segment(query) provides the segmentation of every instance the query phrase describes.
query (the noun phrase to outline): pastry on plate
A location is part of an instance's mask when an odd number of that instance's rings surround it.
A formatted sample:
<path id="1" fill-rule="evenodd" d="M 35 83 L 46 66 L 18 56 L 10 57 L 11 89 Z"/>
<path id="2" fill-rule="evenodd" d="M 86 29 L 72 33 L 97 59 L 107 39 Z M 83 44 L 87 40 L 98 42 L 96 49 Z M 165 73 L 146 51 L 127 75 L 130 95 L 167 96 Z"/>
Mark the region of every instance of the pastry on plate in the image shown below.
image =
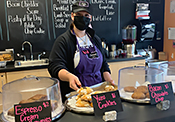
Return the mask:
<path id="1" fill-rule="evenodd" d="M 127 92 L 133 92 L 137 89 L 135 87 L 131 86 L 126 86 L 128 87 L 124 87 L 124 91 Z"/>
<path id="2" fill-rule="evenodd" d="M 92 98 L 90 94 L 86 95 L 83 95 L 80 99 L 84 101 L 88 101 L 86 102 L 91 101 L 92 101 Z"/>
<path id="3" fill-rule="evenodd" d="M 84 101 L 80 99 L 79 98 L 76 102 L 76 106 L 79 107 L 90 107 L 90 103 L 86 101 Z"/>
<path id="4" fill-rule="evenodd" d="M 53 112 L 58 106 L 57 100 L 50 100 L 51 108 Z"/>
<path id="5" fill-rule="evenodd" d="M 82 87 L 81 88 L 77 90 L 78 94 L 81 96 L 82 95 L 89 94 L 93 92 L 93 91 L 94 90 L 89 87 L 84 87 L 86 88 Z"/>
<path id="6" fill-rule="evenodd" d="M 149 92 L 147 92 L 145 96 L 147 97 L 145 98 L 150 98 Z"/>
<path id="7" fill-rule="evenodd" d="M 91 87 L 86 87 L 87 94 L 89 94 L 93 92 L 93 89 L 89 88 Z"/>
<path id="8" fill-rule="evenodd" d="M 139 91 L 144 93 L 145 95 L 148 91 L 148 87 L 146 86 L 138 86 L 136 90 L 134 91 Z"/>
<path id="9" fill-rule="evenodd" d="M 28 99 L 29 100 L 36 100 L 40 101 L 47 100 L 47 95 L 41 94 L 37 94 Z"/>
<path id="10" fill-rule="evenodd" d="M 106 92 L 107 91 L 95 91 L 90 94 L 98 94 Z"/>
<path id="11" fill-rule="evenodd" d="M 83 96 L 84 95 L 79 94 L 76 96 L 76 100 L 77 100 Z"/>
<path id="12" fill-rule="evenodd" d="M 143 92 L 139 92 L 137 91 L 135 92 L 130 96 L 134 99 L 145 99 L 146 97 L 144 93 Z"/>
<path id="13" fill-rule="evenodd" d="M 9 109 L 7 114 L 11 116 L 14 116 L 14 108 L 13 106 L 10 110 Z"/>
<path id="14" fill-rule="evenodd" d="M 30 103 L 37 101 L 35 100 L 30 99 L 28 100 L 21 100 L 19 103 L 19 104 Z"/>
<path id="15" fill-rule="evenodd" d="M 113 85 L 106 85 L 104 89 L 106 91 L 114 91 L 115 89 Z"/>
<path id="16" fill-rule="evenodd" d="M 11 58 L 11 54 L 2 54 L 2 55 L 5 61 L 6 60 L 11 60 L 12 56 Z"/>
<path id="17" fill-rule="evenodd" d="M 2 55 L 0 55 L 0 61 L 4 61 L 4 59 Z"/>

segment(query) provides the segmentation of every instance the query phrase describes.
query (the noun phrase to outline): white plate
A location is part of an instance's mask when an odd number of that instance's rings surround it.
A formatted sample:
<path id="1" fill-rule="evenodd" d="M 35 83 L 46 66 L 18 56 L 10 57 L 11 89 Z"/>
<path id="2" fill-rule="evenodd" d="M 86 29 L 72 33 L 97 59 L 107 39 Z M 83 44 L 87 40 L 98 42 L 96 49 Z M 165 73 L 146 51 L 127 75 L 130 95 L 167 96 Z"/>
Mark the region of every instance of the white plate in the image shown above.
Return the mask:
<path id="1" fill-rule="evenodd" d="M 93 107 L 77 107 L 76 104 L 76 96 L 71 96 L 73 97 L 68 98 L 65 103 L 68 109 L 73 110 L 75 112 L 81 113 L 92 114 L 94 113 L 94 111 Z"/>
<path id="2" fill-rule="evenodd" d="M 150 103 L 150 99 L 149 98 L 141 99 L 134 99 L 131 97 L 133 93 L 134 92 L 125 92 L 124 89 L 120 89 L 122 90 L 119 90 L 120 96 L 122 99 L 132 102 L 139 103 Z"/>

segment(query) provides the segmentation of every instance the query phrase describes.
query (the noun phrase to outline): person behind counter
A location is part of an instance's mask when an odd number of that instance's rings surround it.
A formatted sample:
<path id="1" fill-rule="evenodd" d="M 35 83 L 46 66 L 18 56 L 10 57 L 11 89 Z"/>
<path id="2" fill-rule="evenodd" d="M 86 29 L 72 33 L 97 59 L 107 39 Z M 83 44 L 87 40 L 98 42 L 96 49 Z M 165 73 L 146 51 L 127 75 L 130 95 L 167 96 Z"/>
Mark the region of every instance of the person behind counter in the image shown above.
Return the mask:
<path id="1" fill-rule="evenodd" d="M 93 29 L 89 27 L 91 20 L 92 22 L 92 17 L 90 13 L 90 7 L 88 2 L 84 1 L 78 1 L 73 4 L 72 9 L 71 16 L 72 22 L 69 29 L 64 33 L 57 38 L 54 44 L 49 57 L 49 63 L 48 70 L 51 76 L 60 80 L 60 86 L 62 97 L 63 102 L 66 100 L 65 95 L 73 90 L 78 90 L 79 88 L 80 87 L 85 86 L 89 86 L 97 84 L 103 81 L 108 81 L 114 84 L 114 82 L 111 77 L 110 72 L 110 70 L 105 58 L 105 55 L 103 51 L 100 38 L 96 35 L 94 30 Z"/>

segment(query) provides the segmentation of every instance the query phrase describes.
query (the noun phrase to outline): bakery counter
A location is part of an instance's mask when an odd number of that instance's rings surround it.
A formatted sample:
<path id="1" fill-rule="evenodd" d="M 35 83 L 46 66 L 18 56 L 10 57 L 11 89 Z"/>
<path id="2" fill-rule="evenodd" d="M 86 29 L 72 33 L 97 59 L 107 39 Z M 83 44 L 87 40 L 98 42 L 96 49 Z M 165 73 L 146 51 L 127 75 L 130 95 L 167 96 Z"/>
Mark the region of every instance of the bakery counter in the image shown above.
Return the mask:
<path id="1" fill-rule="evenodd" d="M 0 68 L 0 72 L 5 72 L 18 71 L 26 70 L 35 69 L 41 69 L 49 67 L 47 65 L 33 66 L 21 67 L 15 68 L 14 63 L 12 62 L 8 62 L 10 63 L 7 63 L 6 67 L 2 68 Z"/>
<path id="2" fill-rule="evenodd" d="M 24 67 L 16 67 L 14 66 L 14 62 L 8 62 L 5 68 L 0 68 L 0 80 L 3 81 L 3 84 L 10 82 L 14 80 L 22 78 L 28 75 L 40 76 L 49 77 L 50 77 L 50 75 L 47 69 L 48 65 L 49 64 L 45 65 L 34 66 L 28 65 Z M 143 57 L 127 57 L 125 58 L 107 59 L 107 61 L 111 70 L 111 74 L 113 79 L 114 79 L 115 83 L 118 84 L 118 70 L 124 67 L 137 65 L 138 64 L 144 64 L 145 62 L 145 58 Z M 0 83 L 0 92 L 2 87 Z"/>
<path id="3" fill-rule="evenodd" d="M 24 78 L 25 77 L 30 75 L 38 77 L 50 77 L 50 75 L 47 68 L 49 66 L 45 65 L 41 66 L 36 66 L 20 67 L 16 68 L 15 69 L 14 64 L 13 62 L 9 62 L 9 64 L 8 62 L 5 68 L 0 68 L 0 82 L 1 80 L 2 84 L 0 84 L 0 93 L 2 90 L 2 86 L 5 84 L 15 80 Z"/>
<path id="4" fill-rule="evenodd" d="M 118 80 L 119 70 L 126 67 L 141 66 L 145 66 L 145 57 L 127 57 L 125 58 L 119 58 L 111 59 L 107 59 L 109 66 L 109 67 L 111 71 L 111 76 L 117 86 L 118 84 Z"/>
<path id="5" fill-rule="evenodd" d="M 132 103 L 124 101 L 122 103 L 123 107 L 123 111 L 118 113 L 118 121 L 116 122 L 174 122 L 175 120 L 175 102 L 173 101 L 171 101 L 171 105 L 169 109 L 165 111 L 160 111 L 162 110 L 157 109 L 155 105 L 147 104 L 140 104 Z M 55 122 L 68 122 L 72 121 L 75 122 L 103 122 L 105 121 L 101 118 L 103 117 L 96 117 L 93 115 L 80 114 L 69 111 L 66 111 L 64 115 Z"/>
<path id="6" fill-rule="evenodd" d="M 38 69 L 47 68 L 47 65 L 33 66 L 21 67 L 15 68 L 14 66 L 14 62 L 8 62 L 6 66 L 7 67 L 1 68 L 0 66 L 0 72 L 5 72 L 18 71 L 23 70 Z M 107 59 L 107 62 L 111 63 L 109 62 L 114 62 L 129 61 L 139 60 L 143 60 L 146 58 L 144 57 L 127 57 L 123 58 L 119 58 L 111 59 Z"/>
<path id="7" fill-rule="evenodd" d="M 117 62 L 126 61 L 130 61 L 141 60 L 145 60 L 146 57 L 135 57 L 127 56 L 123 58 L 111 58 L 107 59 L 107 62 Z"/>

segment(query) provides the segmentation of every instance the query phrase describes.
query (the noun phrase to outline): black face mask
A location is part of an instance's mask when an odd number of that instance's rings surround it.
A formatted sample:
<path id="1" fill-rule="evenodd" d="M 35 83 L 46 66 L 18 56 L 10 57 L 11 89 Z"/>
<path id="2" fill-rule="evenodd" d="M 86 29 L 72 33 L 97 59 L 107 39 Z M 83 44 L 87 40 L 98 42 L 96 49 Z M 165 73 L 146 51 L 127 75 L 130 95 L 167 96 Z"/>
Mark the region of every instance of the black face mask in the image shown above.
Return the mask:
<path id="1" fill-rule="evenodd" d="M 74 23 L 77 29 L 82 30 L 86 30 L 88 27 L 90 23 L 90 18 L 82 16 L 74 16 Z"/>

